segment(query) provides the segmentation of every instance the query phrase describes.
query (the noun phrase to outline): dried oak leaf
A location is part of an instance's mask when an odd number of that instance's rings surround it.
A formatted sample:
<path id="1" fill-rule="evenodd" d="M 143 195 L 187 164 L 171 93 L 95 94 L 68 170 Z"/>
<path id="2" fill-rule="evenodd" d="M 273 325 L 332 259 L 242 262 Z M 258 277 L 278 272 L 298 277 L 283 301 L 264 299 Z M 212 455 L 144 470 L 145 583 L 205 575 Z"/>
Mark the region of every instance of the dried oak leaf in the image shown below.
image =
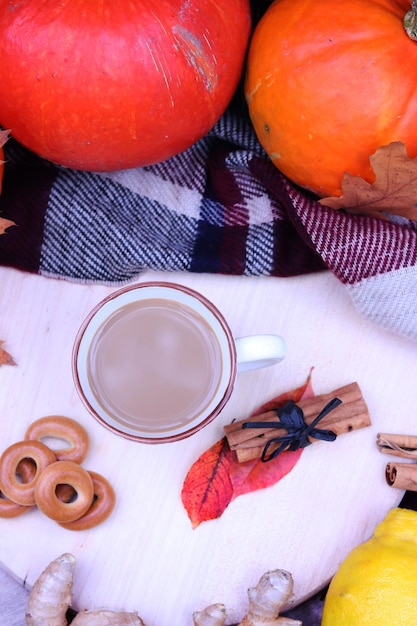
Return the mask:
<path id="1" fill-rule="evenodd" d="M 13 358 L 7 351 L 2 348 L 2 344 L 4 344 L 4 341 L 0 340 L 0 366 L 5 365 L 16 365 L 16 364 Z"/>
<path id="2" fill-rule="evenodd" d="M 375 175 L 375 181 L 371 184 L 360 177 L 345 173 L 342 183 L 342 195 L 338 197 L 326 197 L 319 201 L 322 205 L 335 209 L 344 209 L 349 213 L 353 213 L 388 219 L 383 212 L 400 216 L 417 221 L 417 158 L 409 158 L 404 143 L 397 141 L 381 147 L 370 157 L 370 163 Z"/>
<path id="3" fill-rule="evenodd" d="M 235 451 L 230 450 L 226 437 L 223 437 L 201 455 L 190 468 L 184 481 L 181 494 L 182 502 L 194 529 L 202 522 L 219 518 L 231 502 L 238 496 L 273 485 L 290 472 L 301 456 L 303 449 L 295 451 L 285 451 L 269 463 L 263 463 L 259 458 L 239 464 Z M 272 407 L 282 406 L 287 400 L 292 399 L 296 402 L 302 398 L 314 395 L 311 385 L 311 371 L 305 384 L 289 392 L 280 395 L 258 408 L 254 415 L 261 413 Z"/>

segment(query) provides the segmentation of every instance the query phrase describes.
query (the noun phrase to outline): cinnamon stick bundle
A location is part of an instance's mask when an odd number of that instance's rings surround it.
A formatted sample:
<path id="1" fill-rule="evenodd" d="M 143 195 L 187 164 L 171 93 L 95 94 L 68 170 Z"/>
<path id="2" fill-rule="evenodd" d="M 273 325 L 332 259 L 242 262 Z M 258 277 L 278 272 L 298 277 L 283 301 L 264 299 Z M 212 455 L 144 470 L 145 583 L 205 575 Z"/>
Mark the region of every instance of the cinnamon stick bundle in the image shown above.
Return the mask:
<path id="1" fill-rule="evenodd" d="M 327 404 L 337 397 L 342 402 L 320 420 L 320 428 L 331 430 L 336 436 L 345 433 L 371 425 L 369 411 L 357 381 L 327 393 L 298 401 L 296 406 L 302 410 L 305 424 L 310 425 L 316 418 Z M 261 457 L 267 443 L 278 436 L 286 433 L 285 429 L 279 429 L 272 427 L 250 428 L 242 426 L 250 422 L 276 422 L 280 419 L 276 410 L 272 410 L 251 417 L 247 419 L 238 421 L 224 427 L 225 434 L 231 449 L 236 451 L 238 461 L 242 462 Z M 270 449 L 271 453 L 278 448 L 279 444 L 271 443 Z M 310 438 L 310 444 L 317 440 Z"/>

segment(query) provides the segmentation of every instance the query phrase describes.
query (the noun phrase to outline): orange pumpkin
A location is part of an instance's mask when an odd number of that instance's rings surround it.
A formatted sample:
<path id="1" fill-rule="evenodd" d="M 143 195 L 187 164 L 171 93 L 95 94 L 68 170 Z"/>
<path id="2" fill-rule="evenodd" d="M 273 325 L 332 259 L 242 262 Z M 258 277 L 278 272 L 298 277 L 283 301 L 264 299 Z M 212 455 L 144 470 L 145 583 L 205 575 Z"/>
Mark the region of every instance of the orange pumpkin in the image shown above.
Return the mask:
<path id="1" fill-rule="evenodd" d="M 344 172 L 360 176 L 370 182 L 375 179 L 368 158 L 380 147 L 394 141 L 403 141 L 410 157 L 417 157 L 417 42 L 412 40 L 405 31 L 403 22 L 411 2 L 403 0 L 276 0 L 268 9 L 256 27 L 249 49 L 245 82 L 245 93 L 252 122 L 259 140 L 275 165 L 291 180 L 321 196 L 341 195 L 341 182 Z"/>

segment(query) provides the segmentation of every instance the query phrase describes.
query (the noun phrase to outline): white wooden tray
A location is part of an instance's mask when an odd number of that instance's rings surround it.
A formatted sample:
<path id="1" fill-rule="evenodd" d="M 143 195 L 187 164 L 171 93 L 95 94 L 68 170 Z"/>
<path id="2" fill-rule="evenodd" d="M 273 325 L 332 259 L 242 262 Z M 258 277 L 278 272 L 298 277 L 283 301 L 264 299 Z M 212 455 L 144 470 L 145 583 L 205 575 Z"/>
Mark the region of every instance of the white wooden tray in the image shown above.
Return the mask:
<path id="1" fill-rule="evenodd" d="M 189 285 L 212 299 L 225 314 L 236 336 L 257 333 L 281 333 L 289 346 L 287 360 L 271 368 L 240 375 L 231 401 L 220 417 L 198 434 L 179 443 L 153 446 L 131 442 L 109 432 L 92 419 L 81 403 L 74 388 L 71 373 L 71 350 L 76 331 L 88 311 L 115 287 L 78 284 L 35 276 L 0 268 L 0 336 L 18 364 L 0 368 L 0 449 L 21 439 L 30 421 L 52 413 L 67 415 L 80 421 L 90 433 L 91 447 L 84 466 L 108 476 L 117 492 L 117 505 L 111 517 L 99 527 L 82 533 L 67 532 L 36 510 L 14 520 L 0 520 L 0 562 L 19 579 L 31 585 L 50 560 L 64 552 L 73 552 L 78 562 L 73 593 L 74 609 L 105 607 L 138 611 L 148 626 L 192 626 L 192 613 L 214 602 L 224 602 L 228 610 L 228 623 L 238 622 L 247 608 L 246 590 L 268 569 L 286 568 L 295 578 L 295 603 L 307 598 L 328 581 L 351 547 L 367 538 L 389 509 L 398 504 L 404 493 L 387 486 L 384 475 L 387 459 L 376 450 L 375 439 L 377 431 L 417 433 L 415 402 L 416 345 L 373 325 L 355 311 L 342 285 L 329 273 L 290 279 L 233 277 L 145 272 L 139 280 L 166 279 Z M 333 443 L 319 443 L 307 448 L 293 471 L 274 487 L 235 499 L 221 518 L 193 529 L 180 500 L 181 485 L 192 462 L 223 434 L 222 425 L 244 417 L 269 398 L 304 383 L 312 365 L 315 393 L 324 393 L 355 380 L 360 384 L 371 413 L 372 427 L 340 437 Z"/>

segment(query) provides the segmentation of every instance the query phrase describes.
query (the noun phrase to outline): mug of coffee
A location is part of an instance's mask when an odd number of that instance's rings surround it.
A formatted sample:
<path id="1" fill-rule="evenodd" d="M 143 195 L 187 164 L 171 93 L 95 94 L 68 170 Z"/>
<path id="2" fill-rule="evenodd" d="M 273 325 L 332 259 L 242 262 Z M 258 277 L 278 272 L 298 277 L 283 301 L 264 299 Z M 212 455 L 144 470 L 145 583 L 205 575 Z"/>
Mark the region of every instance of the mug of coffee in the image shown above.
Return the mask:
<path id="1" fill-rule="evenodd" d="M 167 282 L 145 282 L 125 287 L 109 295 L 90 312 L 78 332 L 73 348 L 72 367 L 75 386 L 85 406 L 101 424 L 121 436 L 144 443 L 162 443 L 180 440 L 193 434 L 213 420 L 224 407 L 231 395 L 238 372 L 268 366 L 283 360 L 286 350 L 284 340 L 279 335 L 257 335 L 235 339 L 224 317 L 214 304 L 201 294 L 185 286 Z"/>

